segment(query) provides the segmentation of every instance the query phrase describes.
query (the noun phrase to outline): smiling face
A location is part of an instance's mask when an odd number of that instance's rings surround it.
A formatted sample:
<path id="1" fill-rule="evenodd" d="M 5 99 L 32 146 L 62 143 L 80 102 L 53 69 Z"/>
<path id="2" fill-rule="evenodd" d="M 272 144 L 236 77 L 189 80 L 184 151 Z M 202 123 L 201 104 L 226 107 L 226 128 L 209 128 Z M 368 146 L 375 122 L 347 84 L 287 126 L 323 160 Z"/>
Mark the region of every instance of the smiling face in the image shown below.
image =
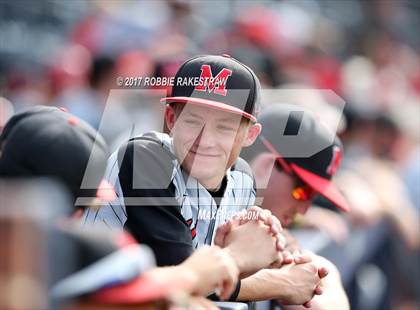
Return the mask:
<path id="1" fill-rule="evenodd" d="M 165 113 L 166 123 L 171 132 L 175 154 L 185 170 L 193 177 L 197 179 L 202 185 L 211 190 L 218 188 L 228 168 L 232 166 L 238 157 L 242 147 L 247 146 L 252 144 L 260 132 L 262 127 L 258 124 L 251 124 L 241 121 L 242 116 L 193 104 L 186 104 L 182 111 L 175 111 L 173 107 L 168 106 Z"/>
<path id="2" fill-rule="evenodd" d="M 311 205 L 311 201 L 298 201 L 292 196 L 292 192 L 296 184 L 295 178 L 276 168 L 274 164 L 275 158 L 272 154 L 264 153 L 256 157 L 251 166 L 254 172 L 257 185 L 257 197 L 262 197 L 263 199 L 261 206 L 266 209 L 269 209 L 280 221 L 282 225 L 287 227 L 293 220 L 297 214 L 305 214 Z"/>

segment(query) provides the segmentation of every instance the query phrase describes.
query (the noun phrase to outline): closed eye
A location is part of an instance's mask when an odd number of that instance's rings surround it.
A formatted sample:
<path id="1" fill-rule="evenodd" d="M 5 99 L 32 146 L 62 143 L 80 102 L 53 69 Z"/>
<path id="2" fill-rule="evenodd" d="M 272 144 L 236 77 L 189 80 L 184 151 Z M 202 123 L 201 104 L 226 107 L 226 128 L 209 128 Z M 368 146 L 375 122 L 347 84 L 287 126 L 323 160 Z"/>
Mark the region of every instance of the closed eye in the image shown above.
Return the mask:
<path id="1" fill-rule="evenodd" d="M 201 125 L 201 122 L 197 120 L 193 119 L 185 119 L 184 122 L 189 125 L 197 126 Z"/>
<path id="2" fill-rule="evenodd" d="M 232 127 L 224 126 L 218 126 L 218 129 L 224 131 L 235 131 L 236 129 Z"/>

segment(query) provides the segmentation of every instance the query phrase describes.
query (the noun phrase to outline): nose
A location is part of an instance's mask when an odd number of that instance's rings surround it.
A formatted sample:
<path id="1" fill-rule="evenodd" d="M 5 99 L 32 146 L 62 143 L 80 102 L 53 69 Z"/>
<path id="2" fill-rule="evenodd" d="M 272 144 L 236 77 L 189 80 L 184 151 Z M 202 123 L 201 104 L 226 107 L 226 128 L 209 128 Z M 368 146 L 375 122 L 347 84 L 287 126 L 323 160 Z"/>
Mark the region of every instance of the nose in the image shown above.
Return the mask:
<path id="1" fill-rule="evenodd" d="M 202 149 L 210 148 L 214 147 L 216 144 L 216 137 L 211 128 L 212 127 L 207 124 L 205 124 L 201 130 L 197 138 L 196 137 L 195 145 L 199 148 L 204 148 Z"/>

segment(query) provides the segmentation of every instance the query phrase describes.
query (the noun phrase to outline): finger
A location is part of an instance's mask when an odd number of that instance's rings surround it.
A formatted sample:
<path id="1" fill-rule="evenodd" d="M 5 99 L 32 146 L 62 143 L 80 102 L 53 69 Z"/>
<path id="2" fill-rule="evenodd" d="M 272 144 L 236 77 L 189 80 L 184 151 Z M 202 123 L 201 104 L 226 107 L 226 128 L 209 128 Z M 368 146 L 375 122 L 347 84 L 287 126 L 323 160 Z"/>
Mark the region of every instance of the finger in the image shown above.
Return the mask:
<path id="1" fill-rule="evenodd" d="M 327 276 L 329 272 L 329 270 L 325 267 L 320 267 L 318 270 L 318 274 L 321 279 Z"/>
<path id="2" fill-rule="evenodd" d="M 277 226 L 274 225 L 270 227 L 270 231 L 273 236 L 275 236 L 280 233 L 280 232 Z"/>
<path id="3" fill-rule="evenodd" d="M 309 302 L 306 302 L 302 305 L 306 308 L 311 308 L 312 304 L 311 306 L 311 301 L 307 301 Z"/>
<path id="4" fill-rule="evenodd" d="M 224 280 L 222 287 L 221 292 L 219 297 L 223 300 L 225 300 L 229 298 L 233 292 L 235 288 L 235 282 L 230 279 L 225 281 Z"/>
<path id="5" fill-rule="evenodd" d="M 223 281 L 223 285 L 220 297 L 223 300 L 225 300 L 229 298 L 235 290 L 239 274 L 235 273 L 234 270 L 235 269 L 231 269 L 229 274 L 227 278 Z"/>
<path id="6" fill-rule="evenodd" d="M 270 264 L 269 268 L 273 268 L 273 269 L 277 268 L 281 268 L 283 264 L 283 259 L 281 254 L 279 254 L 279 258 L 271 264 Z"/>
<path id="7" fill-rule="evenodd" d="M 282 251 L 286 248 L 287 242 L 285 237 L 280 233 L 279 233 L 275 235 L 276 243 L 276 247 L 277 251 Z"/>
<path id="8" fill-rule="evenodd" d="M 272 215 L 267 215 L 267 218 L 266 225 L 270 226 L 274 226 L 274 222 L 273 217 Z"/>
<path id="9" fill-rule="evenodd" d="M 214 240 L 214 244 L 219 246 L 222 247 L 224 246 L 224 240 L 225 234 L 223 232 L 222 226 L 219 226 L 217 230 L 216 231 L 216 235 Z"/>
<path id="10" fill-rule="evenodd" d="M 277 229 L 281 232 L 283 229 L 281 223 L 277 217 L 273 215 L 271 215 L 273 222 L 273 226 L 277 227 Z"/>
<path id="11" fill-rule="evenodd" d="M 232 220 L 230 220 L 225 223 L 224 222 L 224 226 L 225 232 L 226 234 L 233 230 L 236 226 L 235 225 L 236 222 Z"/>
<path id="12" fill-rule="evenodd" d="M 280 233 L 276 236 L 278 240 L 280 240 L 283 245 L 283 247 L 286 247 L 287 243 L 287 240 L 285 236 L 281 233 Z"/>
<path id="13" fill-rule="evenodd" d="M 269 216 L 273 215 L 272 214 L 272 212 L 268 209 L 263 209 L 261 210 Z"/>
<path id="14" fill-rule="evenodd" d="M 294 257 L 295 264 L 301 264 L 308 263 L 312 261 L 312 259 L 309 255 L 303 254 L 302 253 L 298 251 L 294 251 L 293 255 Z"/>
<path id="15" fill-rule="evenodd" d="M 270 216 L 270 214 L 268 214 L 267 210 L 258 210 L 256 214 L 256 218 L 264 224 L 268 226 L 270 226 L 268 221 Z"/>
<path id="16" fill-rule="evenodd" d="M 268 219 L 267 215 L 263 212 L 258 212 L 257 215 L 257 219 L 267 225 Z"/>
<path id="17" fill-rule="evenodd" d="M 323 292 L 322 288 L 319 286 L 317 286 L 314 291 L 314 294 L 317 295 L 321 295 Z"/>
<path id="18" fill-rule="evenodd" d="M 223 289 L 222 288 L 223 285 L 221 285 L 217 286 L 214 290 L 214 294 L 220 298 L 220 297 L 222 294 Z"/>
<path id="19" fill-rule="evenodd" d="M 271 226 L 273 224 L 272 219 L 272 214 L 270 210 L 266 209 L 265 209 L 260 213 L 263 214 L 266 218 L 265 224 Z"/>
<path id="20" fill-rule="evenodd" d="M 232 229 L 232 222 L 230 221 L 228 221 L 217 228 L 215 237 L 214 244 L 220 246 L 220 247 L 224 247 L 224 240 L 226 236 Z"/>
<path id="21" fill-rule="evenodd" d="M 312 262 L 312 257 L 308 255 L 304 254 L 301 255 L 303 261 L 306 263 L 308 263 Z"/>
<path id="22" fill-rule="evenodd" d="M 293 262 L 294 262 L 294 258 L 292 254 L 288 251 L 285 251 L 282 253 L 283 257 L 283 264 L 289 264 Z"/>
<path id="23" fill-rule="evenodd" d="M 294 256 L 294 263 L 297 264 L 302 264 L 306 263 L 305 259 L 303 257 L 299 256 Z"/>
<path id="24" fill-rule="evenodd" d="M 271 233 L 275 236 L 276 235 L 282 231 L 282 227 L 276 222 L 276 218 L 274 216 L 270 215 L 271 216 L 267 216 L 267 220 L 264 224 L 268 225 L 270 228 Z"/>
<path id="25" fill-rule="evenodd" d="M 276 217 L 275 216 L 262 213 L 260 217 L 264 224 L 269 226 L 270 227 L 270 231 L 273 235 L 274 236 L 279 233 L 283 231 L 283 229 L 280 223 Z M 262 220 L 263 217 L 267 218 L 264 220 Z"/>
<path id="26" fill-rule="evenodd" d="M 277 237 L 276 242 L 276 250 L 279 252 L 283 251 L 285 247 L 285 245 L 282 241 L 281 239 L 280 241 Z"/>

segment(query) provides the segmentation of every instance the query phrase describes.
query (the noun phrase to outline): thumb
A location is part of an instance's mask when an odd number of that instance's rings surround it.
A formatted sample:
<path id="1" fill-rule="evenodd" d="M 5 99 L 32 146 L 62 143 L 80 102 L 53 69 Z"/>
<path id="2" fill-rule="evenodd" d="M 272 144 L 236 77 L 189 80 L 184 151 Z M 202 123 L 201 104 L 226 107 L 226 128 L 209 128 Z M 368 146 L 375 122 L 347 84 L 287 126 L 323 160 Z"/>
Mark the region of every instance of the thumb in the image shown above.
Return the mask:
<path id="1" fill-rule="evenodd" d="M 323 267 L 320 267 L 318 270 L 318 275 L 321 279 L 327 276 L 329 272 L 327 268 Z"/>
<path id="2" fill-rule="evenodd" d="M 233 292 L 235 288 L 235 282 L 230 279 L 223 281 L 221 294 L 220 295 L 220 299 L 224 300 L 228 299 Z"/>
<path id="3" fill-rule="evenodd" d="M 216 233 L 215 239 L 214 240 L 214 244 L 220 246 L 220 247 L 224 247 L 224 240 L 226 236 L 232 229 L 232 225 L 231 221 L 228 221 L 217 228 Z"/>
<path id="4" fill-rule="evenodd" d="M 306 308 L 311 308 L 312 306 L 311 301 L 307 301 L 309 302 L 306 302 L 302 305 Z"/>

